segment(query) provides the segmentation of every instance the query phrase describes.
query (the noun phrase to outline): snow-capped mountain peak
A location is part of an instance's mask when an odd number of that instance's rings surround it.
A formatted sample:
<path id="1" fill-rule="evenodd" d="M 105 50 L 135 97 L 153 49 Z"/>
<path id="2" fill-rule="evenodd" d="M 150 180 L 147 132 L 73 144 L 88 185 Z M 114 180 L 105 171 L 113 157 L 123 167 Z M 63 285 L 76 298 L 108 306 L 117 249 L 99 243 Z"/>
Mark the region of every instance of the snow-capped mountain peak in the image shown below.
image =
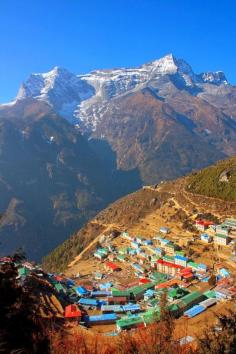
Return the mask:
<path id="1" fill-rule="evenodd" d="M 178 72 L 192 75 L 193 72 L 191 66 L 186 62 L 182 59 L 178 59 L 171 53 L 167 55 L 161 58 L 162 59 L 155 60 L 148 64 L 152 68 L 152 72 L 158 73 L 161 74 L 173 74 Z"/>
<path id="2" fill-rule="evenodd" d="M 31 97 L 48 102 L 59 113 L 72 122 L 88 126 L 94 131 L 97 123 L 109 104 L 110 100 L 146 87 L 148 87 L 157 92 L 165 98 L 169 96 L 173 90 L 184 90 L 197 93 L 215 90 L 220 84 L 223 87 L 228 83 L 223 72 L 208 72 L 196 75 L 189 64 L 182 59 L 178 59 L 172 54 L 168 54 L 161 58 L 134 68 L 122 68 L 106 70 L 97 70 L 84 75 L 76 75 L 61 67 L 56 66 L 47 73 L 41 73 L 31 74 L 29 78 L 21 85 L 17 96 L 17 100 L 23 99 L 27 97 Z"/>
<path id="3" fill-rule="evenodd" d="M 74 111 L 80 102 L 89 98 L 95 94 L 94 88 L 88 83 L 66 69 L 57 66 L 47 73 L 42 73 L 31 74 L 27 81 L 22 84 L 18 92 L 16 100 L 19 100 L 30 97 L 45 101 L 51 105 L 52 105 L 55 110 L 70 121 L 73 121 Z"/>
<path id="4" fill-rule="evenodd" d="M 31 74 L 27 80 L 22 84 L 17 95 L 17 99 L 22 99 L 28 97 L 39 97 L 44 94 L 47 94 L 50 89 L 53 89 L 56 81 L 64 81 L 69 79 L 70 81 L 73 77 L 77 77 L 71 73 L 67 70 L 63 68 L 56 66 L 50 71 L 46 73 L 35 73 Z"/>
<path id="5" fill-rule="evenodd" d="M 218 85 L 223 84 L 228 84 L 227 78 L 226 77 L 224 73 L 225 72 L 220 71 L 216 71 L 218 72 L 206 72 L 201 74 L 201 76 L 202 80 L 206 83 L 209 83 Z"/>

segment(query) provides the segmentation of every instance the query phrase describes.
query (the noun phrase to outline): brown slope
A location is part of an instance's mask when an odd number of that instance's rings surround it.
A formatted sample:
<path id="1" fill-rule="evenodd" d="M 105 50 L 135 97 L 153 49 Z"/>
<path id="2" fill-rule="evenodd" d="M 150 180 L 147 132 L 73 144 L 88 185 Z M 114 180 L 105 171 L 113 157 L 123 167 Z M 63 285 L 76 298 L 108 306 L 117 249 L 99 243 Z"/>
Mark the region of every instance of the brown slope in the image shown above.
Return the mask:
<path id="1" fill-rule="evenodd" d="M 77 263 L 81 261 L 81 257 L 76 258 L 84 248 L 90 245 L 89 250 L 82 255 L 84 259 L 91 257 L 93 251 L 97 244 L 93 244 L 94 240 L 100 235 L 104 233 L 109 234 L 112 230 L 121 231 L 127 230 L 131 235 L 141 235 L 151 237 L 157 234 L 160 227 L 164 225 L 172 229 L 172 238 L 177 240 L 181 239 L 181 242 L 186 243 L 192 239 L 194 233 L 186 226 L 194 223 L 197 214 L 201 214 L 210 213 L 220 220 L 223 220 L 227 217 L 236 217 L 236 201 L 226 201 L 222 199 L 209 197 L 205 195 L 200 195 L 192 193 L 187 190 L 190 176 L 181 178 L 173 182 L 168 182 L 162 183 L 158 186 L 148 186 L 115 202 L 105 209 L 62 245 L 60 246 L 44 259 L 44 265 L 47 269 L 56 271 L 66 269 L 68 264 L 73 265 L 69 273 L 76 273 L 79 269 Z M 91 258 L 88 261 L 92 262 Z"/>
<path id="2" fill-rule="evenodd" d="M 154 183 L 163 179 L 174 178 L 186 174 L 195 168 L 197 169 L 210 164 L 219 159 L 236 152 L 236 126 L 233 121 L 208 103 L 185 92 L 177 94 L 167 103 L 154 94 L 149 88 L 112 101 L 98 126 L 95 134 L 97 137 L 104 136 L 117 154 L 117 162 L 119 167 L 123 169 L 138 168 L 144 183 Z M 206 129 L 211 130 L 210 134 Z"/>

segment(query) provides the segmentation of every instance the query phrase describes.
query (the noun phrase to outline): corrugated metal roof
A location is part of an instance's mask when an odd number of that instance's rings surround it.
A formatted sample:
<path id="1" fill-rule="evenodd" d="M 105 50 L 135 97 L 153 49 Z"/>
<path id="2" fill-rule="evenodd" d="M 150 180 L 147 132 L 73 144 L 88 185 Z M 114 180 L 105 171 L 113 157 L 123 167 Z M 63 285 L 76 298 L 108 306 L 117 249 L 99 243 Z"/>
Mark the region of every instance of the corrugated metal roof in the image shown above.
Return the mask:
<path id="1" fill-rule="evenodd" d="M 184 268 L 180 265 L 178 265 L 174 263 L 168 262 L 160 259 L 156 262 L 159 264 L 163 264 L 161 265 L 167 266 L 171 268 L 181 269 Z"/>
<path id="2" fill-rule="evenodd" d="M 138 304 L 128 304 L 123 306 L 125 312 L 132 311 L 130 312 L 135 311 L 140 311 L 140 305 Z"/>
<path id="3" fill-rule="evenodd" d="M 187 305 L 198 299 L 199 299 L 204 295 L 198 291 L 195 291 L 191 293 L 186 295 L 181 299 L 183 303 L 184 302 Z"/>
<path id="4" fill-rule="evenodd" d="M 134 316 L 124 317 L 121 319 L 117 320 L 117 322 L 116 322 L 118 327 L 123 328 L 131 327 L 135 325 L 139 324 L 143 322 L 143 320 L 140 316 L 136 316 L 132 315 Z"/>
<path id="5" fill-rule="evenodd" d="M 119 312 L 117 313 L 121 312 L 120 313 L 124 312 L 124 309 L 122 305 L 102 305 L 101 310 L 103 312 Z"/>
<path id="6" fill-rule="evenodd" d="M 104 314 L 100 315 L 88 316 L 86 319 L 90 322 L 108 321 L 115 321 L 119 318 L 118 317 L 116 314 L 112 313 L 113 314 Z"/>
<path id="7" fill-rule="evenodd" d="M 175 258 L 176 259 L 183 261 L 187 261 L 187 258 L 181 255 L 176 255 Z"/>
<path id="8" fill-rule="evenodd" d="M 206 310 L 207 309 L 203 306 L 199 305 L 196 305 L 194 306 L 187 311 L 184 312 L 184 316 L 191 318 L 194 317 L 199 314 Z"/>
<path id="9" fill-rule="evenodd" d="M 194 262 L 190 261 L 187 263 L 187 266 L 193 268 L 197 269 L 198 268 L 198 264 Z"/>
<path id="10" fill-rule="evenodd" d="M 85 287 L 79 286 L 74 288 L 76 292 L 76 293 L 81 294 L 87 294 L 88 293 L 87 289 L 83 288 Z"/>
<path id="11" fill-rule="evenodd" d="M 92 306 L 96 306 L 98 305 L 98 301 L 95 299 L 86 298 L 82 298 L 79 300 L 79 304 L 84 305 Z"/>
<path id="12" fill-rule="evenodd" d="M 208 298 L 215 298 L 216 297 L 215 292 L 214 290 L 209 290 L 205 292 L 204 291 L 204 295 Z"/>
<path id="13" fill-rule="evenodd" d="M 98 296 L 102 296 L 106 297 L 107 296 L 111 296 L 112 292 L 110 291 L 92 291 L 91 294 L 91 296 L 95 296 L 94 297 Z"/>
<path id="14" fill-rule="evenodd" d="M 199 303 L 199 305 L 204 306 L 206 308 L 210 307 L 211 306 L 212 306 L 217 303 L 217 300 L 214 298 L 209 298 Z"/>

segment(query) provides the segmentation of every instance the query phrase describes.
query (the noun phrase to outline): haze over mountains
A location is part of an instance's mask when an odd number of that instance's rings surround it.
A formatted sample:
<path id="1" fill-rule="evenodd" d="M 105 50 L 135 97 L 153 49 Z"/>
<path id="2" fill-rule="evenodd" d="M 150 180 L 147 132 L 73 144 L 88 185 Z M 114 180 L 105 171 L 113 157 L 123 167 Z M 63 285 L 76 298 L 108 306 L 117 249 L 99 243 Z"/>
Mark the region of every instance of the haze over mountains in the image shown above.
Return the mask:
<path id="1" fill-rule="evenodd" d="M 171 55 L 135 68 L 129 68 L 109 70 L 97 70 L 85 75 L 75 75 L 62 68 L 55 67 L 52 71 L 42 74 L 32 74 L 21 86 L 14 102 L 0 106 L 0 187 L 1 193 L 0 212 L 5 213 L 0 231 L 0 235 L 3 251 L 8 252 L 21 245 L 25 247 L 29 257 L 39 258 L 65 239 L 74 231 L 80 228 L 82 224 L 111 201 L 138 188 L 143 184 L 156 183 L 160 180 L 174 178 L 210 164 L 215 161 L 236 153 L 236 87 L 231 85 L 222 72 L 210 72 L 195 74 L 188 63 Z"/>

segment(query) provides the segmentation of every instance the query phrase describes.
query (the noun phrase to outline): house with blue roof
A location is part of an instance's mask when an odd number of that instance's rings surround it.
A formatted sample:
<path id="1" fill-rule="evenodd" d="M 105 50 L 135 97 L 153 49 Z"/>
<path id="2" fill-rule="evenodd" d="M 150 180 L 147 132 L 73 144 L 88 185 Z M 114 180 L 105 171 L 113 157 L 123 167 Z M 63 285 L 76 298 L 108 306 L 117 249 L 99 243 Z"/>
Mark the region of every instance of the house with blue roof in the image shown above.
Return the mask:
<path id="1" fill-rule="evenodd" d="M 75 292 L 80 296 L 84 296 L 89 294 L 89 291 L 85 288 L 81 286 L 77 286 L 79 287 L 75 287 Z"/>
<path id="2" fill-rule="evenodd" d="M 207 270 L 207 265 L 202 263 L 199 263 L 198 266 L 198 270 L 197 268 L 198 271 L 202 271 L 206 272 Z"/>
<path id="3" fill-rule="evenodd" d="M 78 302 L 79 304 L 84 306 L 87 307 L 97 307 L 99 304 L 98 300 L 89 298 L 81 298 Z"/>
<path id="4" fill-rule="evenodd" d="M 226 269 L 225 268 L 221 268 L 219 271 L 219 274 L 223 277 L 229 277 L 230 276 L 230 272 Z"/>
<path id="5" fill-rule="evenodd" d="M 165 251 L 164 253 L 164 250 L 158 247 L 159 248 L 155 248 L 155 254 L 159 256 L 159 257 L 163 255 L 164 255 Z"/>
<path id="6" fill-rule="evenodd" d="M 181 265 L 181 266 L 185 267 L 187 266 L 188 258 L 185 257 L 181 255 L 177 255 L 173 258 L 175 259 L 175 264 Z"/>
<path id="7" fill-rule="evenodd" d="M 210 243 L 212 241 L 212 237 L 210 236 L 206 233 L 202 233 L 200 236 L 201 241 L 208 243 Z"/>
<path id="8" fill-rule="evenodd" d="M 148 239 L 144 239 L 142 242 L 143 245 L 152 245 L 153 244 L 152 240 Z"/>
<path id="9" fill-rule="evenodd" d="M 139 243 L 135 241 L 132 241 L 131 243 L 131 247 L 135 249 L 138 249 L 139 247 Z"/>
<path id="10" fill-rule="evenodd" d="M 89 323 L 90 325 L 109 324 L 115 323 L 118 318 L 117 314 L 113 313 L 109 313 L 107 314 L 98 315 L 92 316 L 87 316 L 85 317 L 85 321 Z"/>
<path id="11" fill-rule="evenodd" d="M 99 286 L 100 290 L 105 290 L 106 288 L 106 290 L 110 289 L 113 285 L 113 283 L 111 282 L 106 282 L 108 283 L 100 284 Z"/>
<path id="12" fill-rule="evenodd" d="M 160 238 L 160 242 L 162 246 L 166 246 L 169 242 L 170 244 L 170 240 L 162 238 Z"/>

